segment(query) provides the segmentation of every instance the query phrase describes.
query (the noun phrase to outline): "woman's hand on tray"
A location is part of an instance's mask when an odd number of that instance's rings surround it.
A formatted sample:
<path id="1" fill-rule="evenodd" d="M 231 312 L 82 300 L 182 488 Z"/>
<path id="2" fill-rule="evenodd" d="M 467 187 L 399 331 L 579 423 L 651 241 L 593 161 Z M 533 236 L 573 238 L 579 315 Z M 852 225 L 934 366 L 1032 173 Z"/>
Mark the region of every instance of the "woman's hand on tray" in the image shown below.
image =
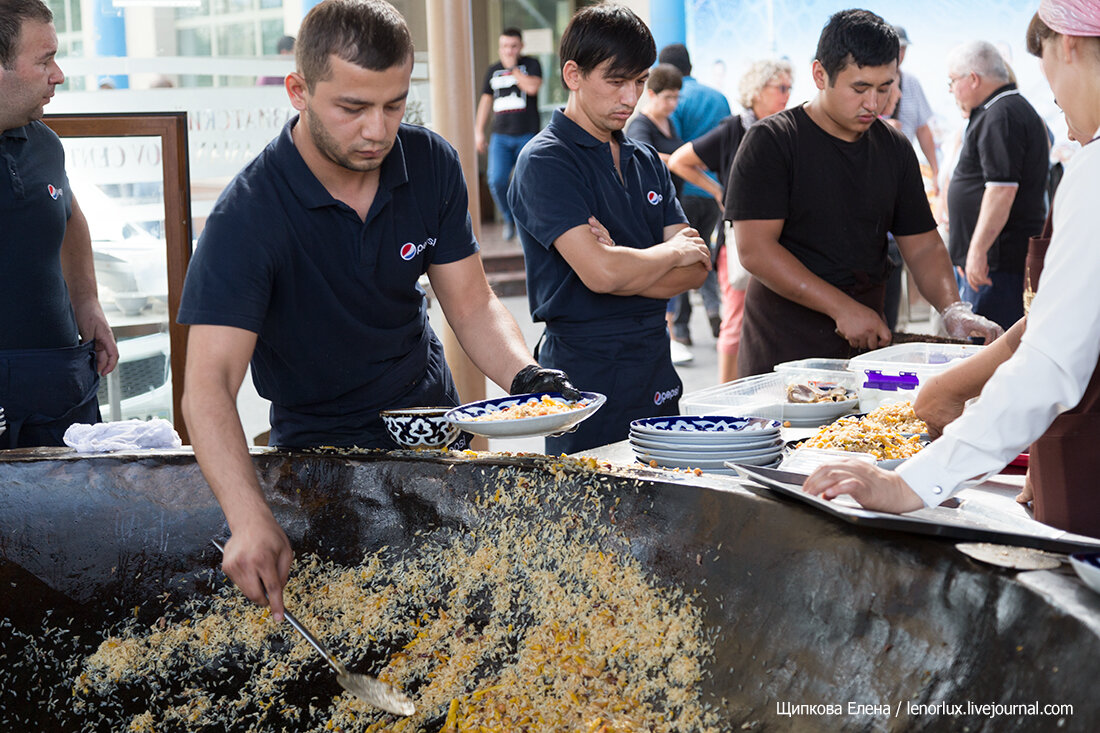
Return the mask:
<path id="1" fill-rule="evenodd" d="M 924 504 L 921 499 L 896 472 L 887 471 L 865 462 L 852 460 L 840 462 L 819 467 L 803 484 L 803 491 L 830 500 L 845 494 L 849 495 L 865 508 L 899 514 L 923 508 Z"/>

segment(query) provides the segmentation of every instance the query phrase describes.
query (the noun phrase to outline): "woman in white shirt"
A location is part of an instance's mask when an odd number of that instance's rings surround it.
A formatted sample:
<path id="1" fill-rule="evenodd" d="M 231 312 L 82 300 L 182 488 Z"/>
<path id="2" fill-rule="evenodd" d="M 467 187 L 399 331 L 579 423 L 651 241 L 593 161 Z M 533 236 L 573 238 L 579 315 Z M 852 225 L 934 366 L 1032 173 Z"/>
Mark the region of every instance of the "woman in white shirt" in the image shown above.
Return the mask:
<path id="1" fill-rule="evenodd" d="M 1088 144 L 1071 159 L 1055 199 L 1052 241 L 1026 324 L 1017 324 L 1002 341 L 990 347 L 988 358 L 1003 360 L 972 405 L 942 430 L 944 435 L 893 473 L 863 463 L 849 462 L 821 467 L 805 481 L 804 490 L 828 499 L 847 493 L 867 508 L 901 513 L 939 504 L 956 492 L 964 481 L 996 473 L 1033 441 L 1031 466 L 1037 520 L 1072 531 L 1100 537 L 1100 490 L 1093 488 L 1100 469 L 1100 337 L 1100 209 L 1094 202 L 1100 186 L 1100 144 Z M 1028 50 L 1040 58 L 1041 68 L 1072 129 L 1087 133 L 1085 140 L 1095 140 L 1100 123 L 1100 0 L 1043 0 L 1028 30 Z"/>

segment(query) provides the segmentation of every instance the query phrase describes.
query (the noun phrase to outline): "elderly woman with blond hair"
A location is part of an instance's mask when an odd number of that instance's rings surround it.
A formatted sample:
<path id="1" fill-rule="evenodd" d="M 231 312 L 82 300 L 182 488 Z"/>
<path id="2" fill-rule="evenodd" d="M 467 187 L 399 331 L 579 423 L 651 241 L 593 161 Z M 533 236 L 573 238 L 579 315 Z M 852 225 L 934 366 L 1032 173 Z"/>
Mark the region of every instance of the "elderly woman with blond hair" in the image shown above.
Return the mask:
<path id="1" fill-rule="evenodd" d="M 682 146 L 671 157 L 667 165 L 673 173 L 707 190 L 725 211 L 726 186 L 718 183 L 705 174 L 713 170 L 724 185 L 728 180 L 733 161 L 745 131 L 757 121 L 786 108 L 792 87 L 792 66 L 787 60 L 766 59 L 753 63 L 739 81 L 740 102 L 745 112 L 726 118 L 710 132 Z M 717 238 L 718 248 L 718 276 L 722 299 L 722 318 L 718 338 L 719 383 L 737 379 L 737 360 L 746 283 L 730 277 L 731 268 L 741 273 L 735 247 L 725 247 L 725 227 L 719 227 Z"/>
<path id="2" fill-rule="evenodd" d="M 1097 247 L 1100 213 L 1095 194 L 1100 188 L 1100 144 L 1095 144 L 1100 123 L 1100 0 L 1043 0 L 1027 31 L 1028 51 L 1035 55 L 1070 128 L 1084 147 L 1070 159 L 1053 203 L 1053 234 L 1029 314 L 986 350 L 941 375 L 946 383 L 967 382 L 966 372 L 992 374 L 981 388 L 979 397 L 944 427 L 942 436 L 892 473 L 867 464 L 846 463 L 821 467 L 805 481 L 805 491 L 830 499 L 847 493 L 867 508 L 900 513 L 942 503 L 968 480 L 996 473 L 1031 443 L 1030 466 L 1036 520 L 1070 531 L 1100 538 L 1100 493 L 1095 484 L 1100 465 L 1100 292 L 1100 251 Z M 918 410 L 925 391 L 941 389 L 930 382 L 918 398 Z"/>

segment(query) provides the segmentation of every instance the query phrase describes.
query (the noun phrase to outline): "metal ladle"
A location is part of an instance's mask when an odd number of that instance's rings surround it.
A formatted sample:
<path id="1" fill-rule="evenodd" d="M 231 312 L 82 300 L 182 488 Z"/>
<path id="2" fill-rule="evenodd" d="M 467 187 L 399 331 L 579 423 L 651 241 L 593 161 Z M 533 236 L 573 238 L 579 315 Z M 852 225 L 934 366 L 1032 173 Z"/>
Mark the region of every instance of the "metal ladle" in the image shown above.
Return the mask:
<path id="1" fill-rule="evenodd" d="M 288 610 L 284 609 L 284 618 L 296 630 L 317 650 L 337 673 L 339 684 L 346 690 L 359 697 L 369 704 L 396 715 L 410 716 L 415 713 L 415 705 L 408 697 L 393 687 L 371 676 L 349 672 L 345 666 Z M 224 554 L 224 547 L 216 540 L 211 540 L 215 547 Z"/>

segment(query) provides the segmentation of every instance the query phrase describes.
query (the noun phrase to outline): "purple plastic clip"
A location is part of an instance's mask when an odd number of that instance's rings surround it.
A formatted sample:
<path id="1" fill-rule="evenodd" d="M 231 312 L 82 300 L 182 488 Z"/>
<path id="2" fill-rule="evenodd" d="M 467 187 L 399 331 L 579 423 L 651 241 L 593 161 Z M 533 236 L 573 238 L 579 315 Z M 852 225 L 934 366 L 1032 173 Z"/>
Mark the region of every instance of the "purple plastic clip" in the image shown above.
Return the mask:
<path id="1" fill-rule="evenodd" d="M 865 370 L 867 380 L 863 387 L 870 389 L 875 389 L 883 391 L 912 390 L 919 386 L 919 380 L 915 373 L 903 372 L 896 376 L 884 375 L 878 370 Z"/>

